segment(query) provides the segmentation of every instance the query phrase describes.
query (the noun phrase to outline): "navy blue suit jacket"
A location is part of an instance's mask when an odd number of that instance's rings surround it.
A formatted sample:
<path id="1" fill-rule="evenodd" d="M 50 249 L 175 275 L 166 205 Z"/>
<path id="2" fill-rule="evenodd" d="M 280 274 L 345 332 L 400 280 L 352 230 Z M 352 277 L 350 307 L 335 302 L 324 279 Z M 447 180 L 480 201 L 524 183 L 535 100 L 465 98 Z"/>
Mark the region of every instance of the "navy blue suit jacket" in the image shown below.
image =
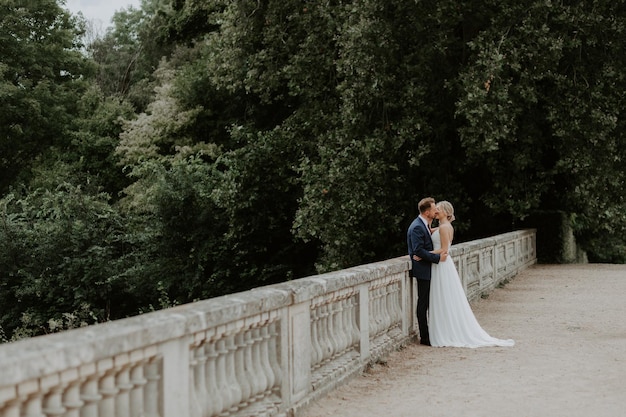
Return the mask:
<path id="1" fill-rule="evenodd" d="M 421 219 L 418 216 L 410 225 L 407 232 L 407 239 L 408 253 L 412 263 L 411 276 L 418 278 L 416 279 L 431 280 L 431 267 L 432 263 L 439 263 L 440 259 L 440 255 L 429 252 L 433 249 L 433 244 L 429 230 Z M 417 255 L 421 260 L 416 262 L 413 258 L 413 255 Z"/>

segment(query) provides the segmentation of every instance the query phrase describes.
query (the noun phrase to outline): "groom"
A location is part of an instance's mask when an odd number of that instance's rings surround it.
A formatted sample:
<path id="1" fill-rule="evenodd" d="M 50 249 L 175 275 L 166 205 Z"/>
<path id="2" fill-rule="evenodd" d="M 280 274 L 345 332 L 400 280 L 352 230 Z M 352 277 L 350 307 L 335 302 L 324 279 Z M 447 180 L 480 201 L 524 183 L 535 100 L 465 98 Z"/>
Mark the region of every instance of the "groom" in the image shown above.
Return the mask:
<path id="1" fill-rule="evenodd" d="M 431 264 L 445 261 L 447 257 L 447 252 L 440 255 L 431 253 L 433 249 L 433 244 L 430 231 L 430 225 L 438 212 L 434 199 L 430 197 L 422 199 L 419 203 L 418 207 L 420 214 L 410 225 L 407 232 L 407 237 L 408 253 L 412 263 L 411 276 L 417 278 L 418 295 L 417 308 L 417 317 L 421 344 L 430 346 L 427 315 L 429 304 L 429 300 L 431 273 Z M 420 260 L 416 261 L 413 256 L 417 256 Z"/>

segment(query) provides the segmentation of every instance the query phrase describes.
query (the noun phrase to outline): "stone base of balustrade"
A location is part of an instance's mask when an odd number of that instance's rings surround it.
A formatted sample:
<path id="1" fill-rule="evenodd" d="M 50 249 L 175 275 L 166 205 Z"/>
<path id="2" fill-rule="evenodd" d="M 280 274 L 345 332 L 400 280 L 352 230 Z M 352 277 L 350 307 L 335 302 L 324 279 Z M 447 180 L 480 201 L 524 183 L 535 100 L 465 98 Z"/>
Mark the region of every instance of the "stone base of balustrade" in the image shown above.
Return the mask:
<path id="1" fill-rule="evenodd" d="M 386 332 L 375 337 L 370 343 L 370 361 L 374 362 L 390 353 L 392 351 L 396 349 L 403 343 L 407 341 L 407 336 L 403 335 L 399 327 L 395 327 Z"/>
<path id="2" fill-rule="evenodd" d="M 373 339 L 371 347 L 372 348 L 370 356 L 367 360 L 363 360 L 358 352 L 354 350 L 350 351 L 317 369 L 312 372 L 312 391 L 303 399 L 296 404 L 287 412 L 287 416 L 297 416 L 301 411 L 309 406 L 315 401 L 363 372 L 369 367 L 393 351 L 410 342 L 416 338 L 414 334 L 407 336 L 402 334 L 400 328 L 395 328 L 382 334 Z"/>
<path id="3" fill-rule="evenodd" d="M 258 417 L 278 417 L 286 415 L 280 412 L 282 400 L 276 395 L 272 394 L 236 411 L 223 413 L 218 416 L 221 417 L 249 417 L 253 416 Z"/>
<path id="4" fill-rule="evenodd" d="M 335 358 L 312 372 L 311 378 L 313 391 L 319 390 L 319 388 L 332 383 L 332 381 L 343 374 L 348 373 L 354 369 L 359 369 L 361 362 L 359 353 L 355 350 L 350 350 Z"/>

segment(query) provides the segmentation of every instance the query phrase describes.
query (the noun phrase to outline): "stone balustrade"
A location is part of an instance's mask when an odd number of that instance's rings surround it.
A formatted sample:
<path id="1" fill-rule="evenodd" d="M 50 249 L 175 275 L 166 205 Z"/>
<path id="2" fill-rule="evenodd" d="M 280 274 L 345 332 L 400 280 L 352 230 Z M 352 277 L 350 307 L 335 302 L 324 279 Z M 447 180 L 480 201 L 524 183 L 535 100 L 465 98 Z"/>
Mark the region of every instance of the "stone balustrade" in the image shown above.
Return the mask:
<path id="1" fill-rule="evenodd" d="M 416 292 L 414 280 L 409 277 L 410 261 L 405 256 L 398 258 L 301 279 L 189 304 L 125 319 L 64 332 L 0 345 L 0 417 L 188 417 L 231 416 L 285 416 L 297 414 L 298 410 L 414 336 Z M 451 252 L 469 298 L 478 297 L 536 262 L 535 230 L 523 230 L 452 246 Z"/>

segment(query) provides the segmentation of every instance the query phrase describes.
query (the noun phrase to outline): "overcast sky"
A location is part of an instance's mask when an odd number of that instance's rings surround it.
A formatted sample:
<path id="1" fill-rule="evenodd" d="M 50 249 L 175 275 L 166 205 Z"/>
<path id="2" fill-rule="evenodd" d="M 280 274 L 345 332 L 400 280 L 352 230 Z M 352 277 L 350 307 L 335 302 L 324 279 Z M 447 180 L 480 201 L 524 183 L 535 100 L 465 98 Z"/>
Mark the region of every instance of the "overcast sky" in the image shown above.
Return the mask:
<path id="1" fill-rule="evenodd" d="M 126 9 L 130 6 L 137 8 L 139 8 L 141 1 L 139 0 L 66 0 L 66 7 L 72 14 L 76 14 L 80 11 L 88 21 L 93 21 L 96 27 L 100 26 L 103 28 L 110 26 L 111 19 L 114 13 L 122 8 Z"/>

